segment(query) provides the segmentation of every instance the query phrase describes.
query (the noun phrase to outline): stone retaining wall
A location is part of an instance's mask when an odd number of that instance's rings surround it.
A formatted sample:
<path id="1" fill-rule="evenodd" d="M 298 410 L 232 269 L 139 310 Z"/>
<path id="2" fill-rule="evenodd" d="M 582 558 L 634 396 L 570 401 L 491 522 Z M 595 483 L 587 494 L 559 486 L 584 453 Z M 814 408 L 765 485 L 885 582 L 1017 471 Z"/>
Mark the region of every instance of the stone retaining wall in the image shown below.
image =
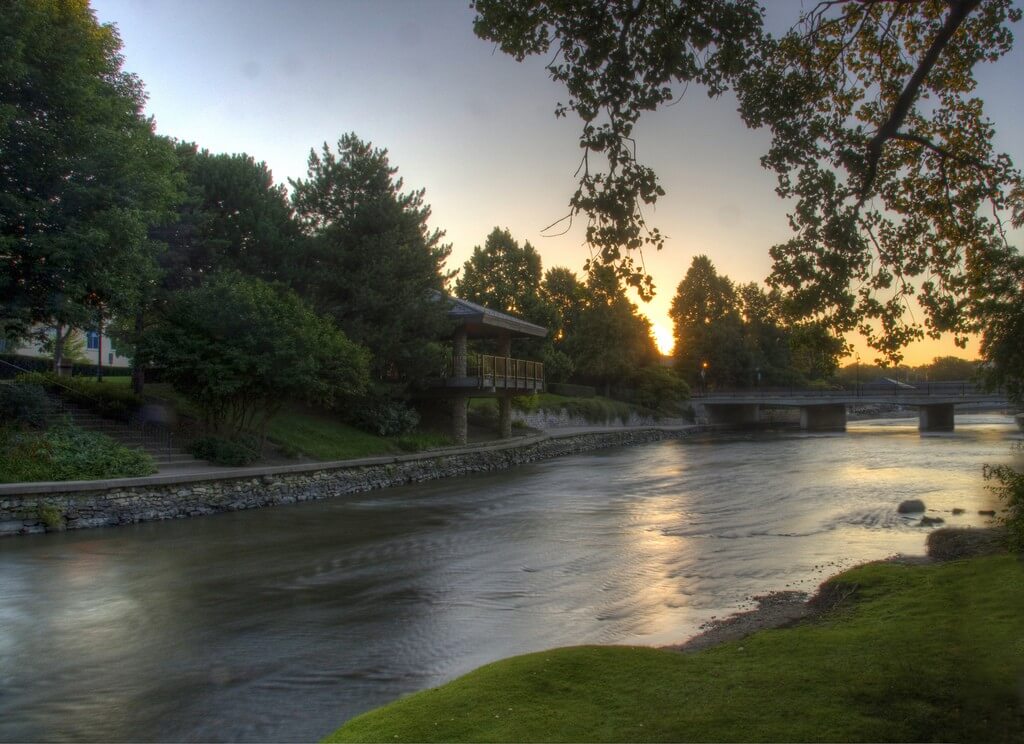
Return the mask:
<path id="1" fill-rule="evenodd" d="M 154 476 L 98 482 L 0 485 L 0 536 L 122 525 L 146 521 L 192 517 L 222 512 L 323 499 L 399 485 L 473 473 L 497 470 L 535 461 L 609 447 L 638 444 L 683 436 L 698 429 L 692 427 L 675 429 L 642 429 L 594 432 L 557 437 L 542 435 L 496 445 L 331 464 L 296 465 L 184 476 Z"/>

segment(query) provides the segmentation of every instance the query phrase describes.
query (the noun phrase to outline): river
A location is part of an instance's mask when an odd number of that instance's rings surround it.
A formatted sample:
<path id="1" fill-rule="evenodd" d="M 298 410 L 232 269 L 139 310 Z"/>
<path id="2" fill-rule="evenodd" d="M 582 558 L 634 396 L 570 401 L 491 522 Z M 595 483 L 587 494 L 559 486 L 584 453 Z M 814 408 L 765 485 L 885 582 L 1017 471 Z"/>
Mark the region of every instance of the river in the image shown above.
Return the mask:
<path id="1" fill-rule="evenodd" d="M 843 567 L 897 553 L 922 553 L 928 529 L 895 512 L 901 499 L 920 498 L 951 526 L 990 524 L 978 511 L 998 507 L 980 479 L 983 462 L 1024 464 L 1010 444 L 1021 437 L 1007 416 L 958 416 L 954 435 L 921 437 L 913 419 L 851 423 L 845 435 L 769 434 L 659 443 L 563 458 L 501 472 L 396 488 L 332 500 L 189 520 L 0 540 L 0 741 L 51 740 L 299 741 L 319 738 L 353 715 L 509 655 L 569 644 L 669 644 L 689 637 L 708 619 L 749 607 L 750 595 L 788 588 L 808 590 Z"/>

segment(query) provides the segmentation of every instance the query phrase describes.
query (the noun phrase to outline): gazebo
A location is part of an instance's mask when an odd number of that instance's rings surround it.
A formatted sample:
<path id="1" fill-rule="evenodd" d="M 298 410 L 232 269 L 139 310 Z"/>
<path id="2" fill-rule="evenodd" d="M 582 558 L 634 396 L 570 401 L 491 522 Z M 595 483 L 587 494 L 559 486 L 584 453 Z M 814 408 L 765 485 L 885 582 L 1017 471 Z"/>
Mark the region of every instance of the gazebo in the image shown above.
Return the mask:
<path id="1" fill-rule="evenodd" d="M 512 338 L 545 337 L 548 329 L 514 316 L 459 298 L 444 297 L 451 304 L 447 315 L 455 324 L 452 340 L 451 366 L 442 377 L 431 381 L 430 388 L 433 395 L 450 400 L 452 434 L 456 443 L 466 443 L 468 403 L 470 397 L 497 397 L 499 412 L 499 437 L 504 438 L 511 436 L 511 398 L 517 395 L 527 395 L 544 390 L 543 363 L 511 357 Z M 495 339 L 497 344 L 496 354 L 469 354 L 468 339 Z"/>

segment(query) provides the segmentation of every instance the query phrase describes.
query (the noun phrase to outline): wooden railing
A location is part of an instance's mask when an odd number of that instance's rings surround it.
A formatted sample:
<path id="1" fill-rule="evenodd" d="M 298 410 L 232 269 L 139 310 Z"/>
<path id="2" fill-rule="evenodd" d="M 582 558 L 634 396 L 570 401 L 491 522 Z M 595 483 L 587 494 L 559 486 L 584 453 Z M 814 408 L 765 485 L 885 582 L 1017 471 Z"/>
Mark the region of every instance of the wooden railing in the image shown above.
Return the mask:
<path id="1" fill-rule="evenodd" d="M 535 388 L 543 384 L 543 363 L 500 356 L 482 355 L 471 355 L 468 360 L 467 375 L 471 377 L 477 377 L 481 387 L 500 384 L 506 388 Z"/>

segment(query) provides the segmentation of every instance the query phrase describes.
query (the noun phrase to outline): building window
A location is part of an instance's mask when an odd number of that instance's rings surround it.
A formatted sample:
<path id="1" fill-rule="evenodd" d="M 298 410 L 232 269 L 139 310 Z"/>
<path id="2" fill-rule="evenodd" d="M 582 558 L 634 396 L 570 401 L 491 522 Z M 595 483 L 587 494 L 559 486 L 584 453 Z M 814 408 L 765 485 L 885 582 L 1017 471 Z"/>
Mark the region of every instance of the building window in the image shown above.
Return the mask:
<path id="1" fill-rule="evenodd" d="M 7 346 L 8 342 L 7 339 L 1 338 L 0 339 L 0 353 L 6 352 L 7 350 Z"/>
<path id="2" fill-rule="evenodd" d="M 99 333 L 95 331 L 89 331 L 86 335 L 86 344 L 88 350 L 99 350 Z"/>
<path id="3" fill-rule="evenodd" d="M 113 366 L 114 360 L 114 355 L 112 352 L 108 353 L 108 365 Z"/>

